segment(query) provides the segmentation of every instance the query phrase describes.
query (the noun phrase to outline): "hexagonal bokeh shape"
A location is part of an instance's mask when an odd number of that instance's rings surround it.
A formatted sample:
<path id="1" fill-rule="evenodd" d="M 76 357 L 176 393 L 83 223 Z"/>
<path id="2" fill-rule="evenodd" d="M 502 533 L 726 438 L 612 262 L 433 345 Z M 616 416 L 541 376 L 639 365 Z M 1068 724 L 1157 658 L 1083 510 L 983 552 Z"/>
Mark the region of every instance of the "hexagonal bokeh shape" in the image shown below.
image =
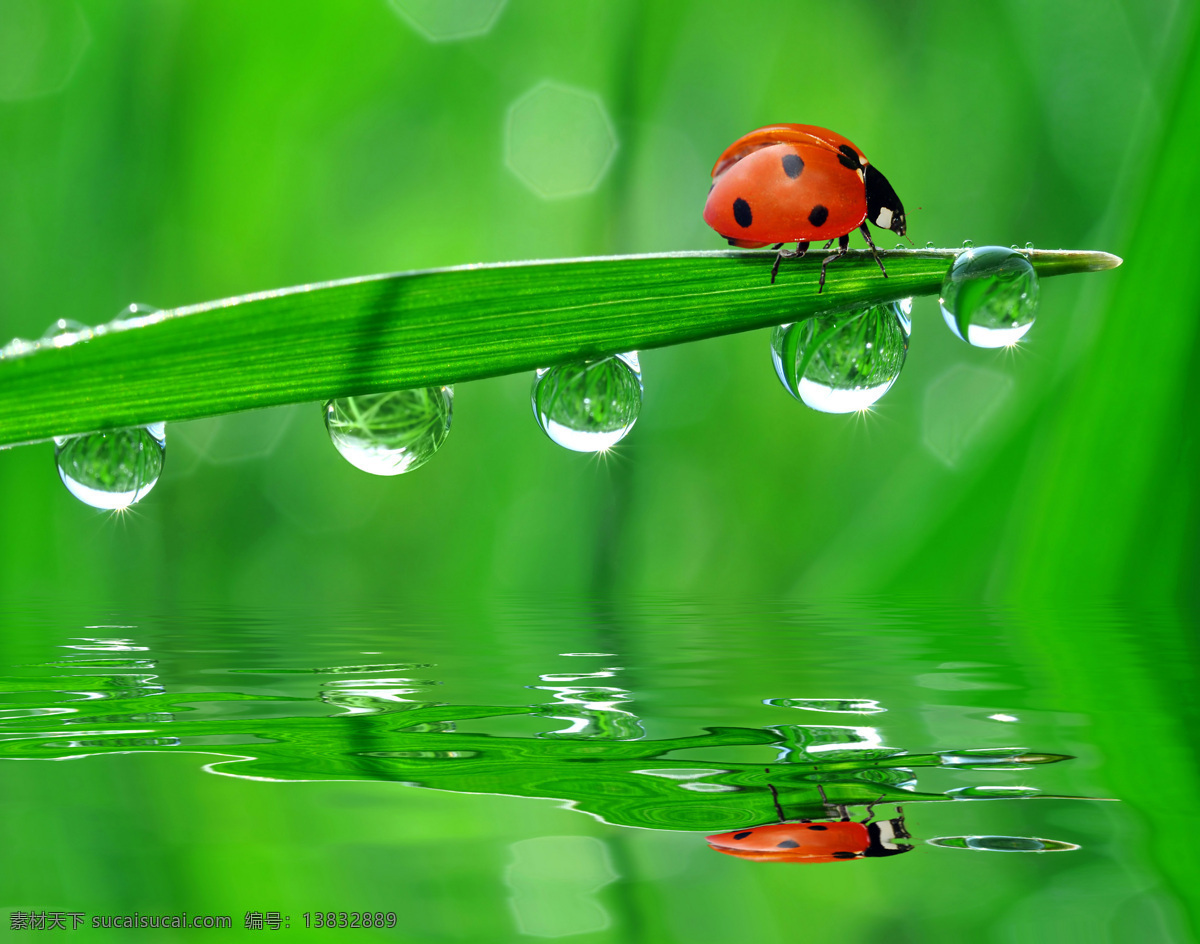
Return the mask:
<path id="1" fill-rule="evenodd" d="M 431 42 L 442 42 L 455 41 L 483 35 L 490 31 L 506 4 L 508 0 L 389 0 L 391 6 L 414 29 Z"/>
<path id="2" fill-rule="evenodd" d="M 505 139 L 505 161 L 510 170 L 535 193 L 546 199 L 557 199 L 585 194 L 595 190 L 607 172 L 618 146 L 617 137 L 601 99 L 594 93 L 545 80 L 509 106 Z"/>
<path id="3" fill-rule="evenodd" d="M 91 40 L 91 32 L 82 10 L 74 0 L 0 0 L 0 101 L 18 101 L 52 94 L 62 90 L 70 81 Z"/>
<path id="4" fill-rule="evenodd" d="M 275 452 L 300 407 L 292 405 L 209 418 L 171 425 L 173 444 L 182 445 L 191 456 L 190 469 L 199 463 L 214 465 L 228 465 L 265 459 Z"/>
<path id="5" fill-rule="evenodd" d="M 923 442 L 928 451 L 950 468 L 956 467 L 994 420 L 1015 386 L 1011 376 L 976 366 L 957 364 L 947 370 L 929 384 L 926 390 L 923 414 Z"/>

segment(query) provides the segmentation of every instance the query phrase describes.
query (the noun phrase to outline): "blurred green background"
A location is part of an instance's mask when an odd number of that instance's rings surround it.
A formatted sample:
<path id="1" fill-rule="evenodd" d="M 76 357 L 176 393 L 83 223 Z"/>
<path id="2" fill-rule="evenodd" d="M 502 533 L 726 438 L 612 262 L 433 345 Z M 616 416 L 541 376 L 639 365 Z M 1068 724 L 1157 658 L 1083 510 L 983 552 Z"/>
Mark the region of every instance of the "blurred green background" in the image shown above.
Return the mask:
<path id="1" fill-rule="evenodd" d="M 169 426 L 166 471 L 152 494 L 125 517 L 81 506 L 60 485 L 48 444 L 0 452 L 3 494 L 0 591 L 42 615 L 13 621 L 51 646 L 90 622 L 123 623 L 131 611 L 180 620 L 197 611 L 324 615 L 455 607 L 454 637 L 472 649 L 504 636 L 496 601 L 698 601 L 779 601 L 912 600 L 960 612 L 963 641 L 976 631 L 982 601 L 1023 612 L 1016 665 L 1036 663 L 1067 710 L 1101 710 L 1111 682 L 1143 713 L 1096 726 L 1098 748 L 1115 756 L 1134 739 L 1169 766 L 1170 803 L 1144 806 L 1145 828 L 1166 843 L 1195 799 L 1195 706 L 1175 693 L 1194 682 L 1197 549 L 1197 278 L 1189 216 L 1199 202 L 1200 74 L 1192 0 L 772 3 L 495 0 L 257 0 L 0 0 L 0 336 L 37 337 L 54 318 L 103 323 L 131 302 L 167 307 L 325 279 L 470 262 L 723 247 L 700 218 L 712 161 L 735 136 L 772 121 L 817 123 L 851 137 L 886 174 L 905 202 L 913 241 L 1104 249 L 1126 258 L 1118 271 L 1046 281 L 1038 323 L 1013 353 L 971 349 L 948 332 L 932 299 L 918 299 L 907 367 L 894 388 L 867 418 L 815 414 L 791 399 L 773 376 L 765 331 L 641 354 L 647 397 L 635 431 L 603 461 L 557 449 L 534 423 L 527 375 L 459 385 L 451 437 L 433 461 L 411 475 L 378 480 L 349 467 L 329 445 L 316 404 Z M 1090 606 L 1129 605 L 1123 641 L 1092 646 Z M 1169 842 L 1154 854 L 1168 872 L 1189 852 Z M 1141 790 L 1133 760 L 1117 778 L 1134 798 Z M 193 797 L 202 810 L 230 801 Z M 1049 600 L 1058 616 L 1032 617 Z"/>
<path id="2" fill-rule="evenodd" d="M 462 385 L 451 437 L 434 463 L 401 480 L 371 480 L 328 447 L 316 405 L 170 428 L 165 477 L 129 522 L 117 522 L 73 501 L 56 479 L 48 445 L 0 456 L 7 495 L 2 582 L 7 594 L 266 605 L 273 601 L 552 594 L 706 593 L 796 596 L 892 593 L 1015 600 L 1056 594 L 1194 596 L 1196 435 L 1187 411 L 1195 390 L 1195 266 L 1163 251 L 1184 235 L 1195 191 L 1196 88 L 1192 3 L 765 3 L 733 12 L 724 4 L 512 0 L 500 10 L 484 0 L 408 4 L 433 32 L 472 23 L 483 35 L 436 43 L 386 3 L 103 3 L 6 0 L 0 7 L 0 328 L 34 338 L 57 316 L 98 324 L 132 301 L 166 307 L 322 279 L 475 261 L 721 247 L 699 217 L 713 157 L 735 136 L 769 121 L 811 121 L 850 135 L 886 173 L 907 203 L 913 241 L 1106 249 L 1128 257 L 1120 271 L 1047 281 L 1038 325 L 1014 355 L 969 349 L 945 330 L 932 299 L 918 300 L 908 365 L 898 385 L 865 421 L 812 413 L 787 397 L 772 374 L 765 331 L 644 354 L 646 401 L 637 429 L 605 463 L 557 450 L 534 425 L 525 376 Z"/>

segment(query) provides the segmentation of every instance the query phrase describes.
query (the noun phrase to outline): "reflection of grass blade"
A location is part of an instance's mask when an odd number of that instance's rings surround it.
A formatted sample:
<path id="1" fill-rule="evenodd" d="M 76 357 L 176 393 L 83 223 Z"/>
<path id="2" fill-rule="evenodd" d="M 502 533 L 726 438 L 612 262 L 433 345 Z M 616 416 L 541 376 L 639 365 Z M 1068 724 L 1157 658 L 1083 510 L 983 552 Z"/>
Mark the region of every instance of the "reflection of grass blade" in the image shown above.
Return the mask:
<path id="1" fill-rule="evenodd" d="M 473 266 L 353 279 L 255 294 L 163 312 L 122 330 L 112 330 L 85 341 L 0 360 L 0 445 L 57 435 L 199 417 L 259 407 L 415 387 L 437 386 L 629 351 L 669 345 L 801 319 L 818 312 L 862 307 L 908 296 L 936 294 L 955 249 L 886 252 L 889 279 L 882 276 L 868 252 L 850 253 L 840 264 L 821 295 L 816 294 L 819 263 L 803 260 L 788 264 L 774 287 L 767 280 L 773 253 L 705 252 Z M 1037 251 L 1030 255 L 1041 276 L 1112 268 L 1121 260 L 1099 252 Z"/>
<path id="2" fill-rule="evenodd" d="M 312 699 L 212 691 L 181 694 L 155 690 L 150 675 L 57 675 L 75 662 L 51 666 L 55 676 L 33 680 L 0 679 L 0 695 L 33 690 L 47 700 L 42 706 L 25 705 L 0 718 L 0 759 L 60 760 L 141 750 L 213 754 L 217 759 L 205 768 L 213 772 L 266 780 L 333 780 L 399 782 L 430 789 L 562 799 L 611 823 L 649 828 L 715 831 L 770 822 L 777 818 L 771 790 L 774 786 L 789 817 L 826 817 L 820 788 L 832 803 L 862 806 L 873 803 L 953 802 L 960 796 L 916 792 L 914 769 L 945 766 L 948 758 L 992 762 L 992 766 L 1056 762 L 1065 755 L 1027 753 L 1019 748 L 912 754 L 890 750 L 838 751 L 837 761 L 823 756 L 829 752 L 803 753 L 803 728 L 707 727 L 703 733 L 661 739 L 611 740 L 604 736 L 575 739 L 471 733 L 472 720 L 532 716 L 548 721 L 536 706 L 465 706 L 372 699 L 360 692 L 355 715 L 290 716 L 289 707 Z M 770 764 L 724 759 L 726 748 L 788 748 L 795 760 Z M 236 717 L 222 717 L 212 708 L 229 701 L 246 703 Z M 59 699 L 53 688 L 69 677 L 72 691 Z M 80 702 L 79 691 L 102 696 Z M 450 722 L 468 730 L 449 730 Z"/>

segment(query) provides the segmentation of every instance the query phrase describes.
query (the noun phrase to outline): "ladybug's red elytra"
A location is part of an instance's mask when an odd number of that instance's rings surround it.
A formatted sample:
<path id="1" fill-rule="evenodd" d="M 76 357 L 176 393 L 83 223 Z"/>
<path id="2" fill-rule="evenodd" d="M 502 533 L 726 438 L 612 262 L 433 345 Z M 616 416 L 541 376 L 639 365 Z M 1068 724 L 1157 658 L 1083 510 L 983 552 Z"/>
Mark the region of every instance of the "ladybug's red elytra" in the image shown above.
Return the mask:
<path id="1" fill-rule="evenodd" d="M 828 263 L 847 253 L 850 233 L 859 228 L 885 276 L 887 272 L 867 227 L 867 222 L 904 236 L 907 229 L 903 205 L 888 181 L 852 142 L 831 130 L 811 125 L 779 124 L 762 127 L 738 139 L 723 152 L 712 169 L 713 183 L 704 208 L 704 220 L 733 246 L 758 249 L 773 244 L 780 250 L 772 269 L 771 282 L 775 281 L 781 259 L 805 256 L 811 242 L 827 240 L 826 249 L 837 239 L 838 250 L 823 260 L 818 291 L 823 291 Z M 796 241 L 796 250 L 782 250 L 782 245 Z"/>
<path id="2" fill-rule="evenodd" d="M 768 862 L 820 863 L 890 856 L 912 851 L 913 846 L 898 840 L 912 838 L 906 829 L 902 808 L 897 807 L 897 819 L 873 821 L 873 803 L 867 806 L 867 818 L 860 822 L 851 820 L 845 805 L 832 806 L 842 817 L 837 821 L 785 820 L 775 787 L 769 784 L 781 822 L 707 836 L 706 840 L 715 851 L 751 861 Z M 818 787 L 826 806 L 830 807 L 822 789 Z"/>

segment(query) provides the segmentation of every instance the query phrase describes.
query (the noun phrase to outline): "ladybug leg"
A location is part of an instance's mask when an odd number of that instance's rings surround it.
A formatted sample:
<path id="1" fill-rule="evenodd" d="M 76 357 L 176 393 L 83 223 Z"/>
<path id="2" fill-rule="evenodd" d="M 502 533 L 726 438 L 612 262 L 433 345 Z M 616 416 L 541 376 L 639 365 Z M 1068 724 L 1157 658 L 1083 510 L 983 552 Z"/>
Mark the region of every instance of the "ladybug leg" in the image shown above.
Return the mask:
<path id="1" fill-rule="evenodd" d="M 871 237 L 869 230 L 865 221 L 859 227 L 879 267 L 885 278 L 888 277 L 885 266 L 879 255 L 878 250 Z"/>
<path id="2" fill-rule="evenodd" d="M 826 278 L 826 267 L 830 262 L 843 256 L 847 253 L 849 242 L 849 234 L 838 237 L 838 248 L 837 252 L 825 257 L 822 263 L 821 272 L 819 283 L 818 294 L 822 293 Z"/>
<path id="3" fill-rule="evenodd" d="M 779 250 L 772 268 L 770 283 L 774 284 L 781 261 L 785 258 L 797 258 L 805 255 L 810 245 L 808 242 L 798 242 L 796 250 L 786 250 L 782 249 L 783 243 L 776 244 L 773 248 Z"/>
<path id="4" fill-rule="evenodd" d="M 817 788 L 824 806 L 825 806 L 827 815 L 831 807 L 831 805 L 825 793 L 822 785 L 818 782 Z"/>

